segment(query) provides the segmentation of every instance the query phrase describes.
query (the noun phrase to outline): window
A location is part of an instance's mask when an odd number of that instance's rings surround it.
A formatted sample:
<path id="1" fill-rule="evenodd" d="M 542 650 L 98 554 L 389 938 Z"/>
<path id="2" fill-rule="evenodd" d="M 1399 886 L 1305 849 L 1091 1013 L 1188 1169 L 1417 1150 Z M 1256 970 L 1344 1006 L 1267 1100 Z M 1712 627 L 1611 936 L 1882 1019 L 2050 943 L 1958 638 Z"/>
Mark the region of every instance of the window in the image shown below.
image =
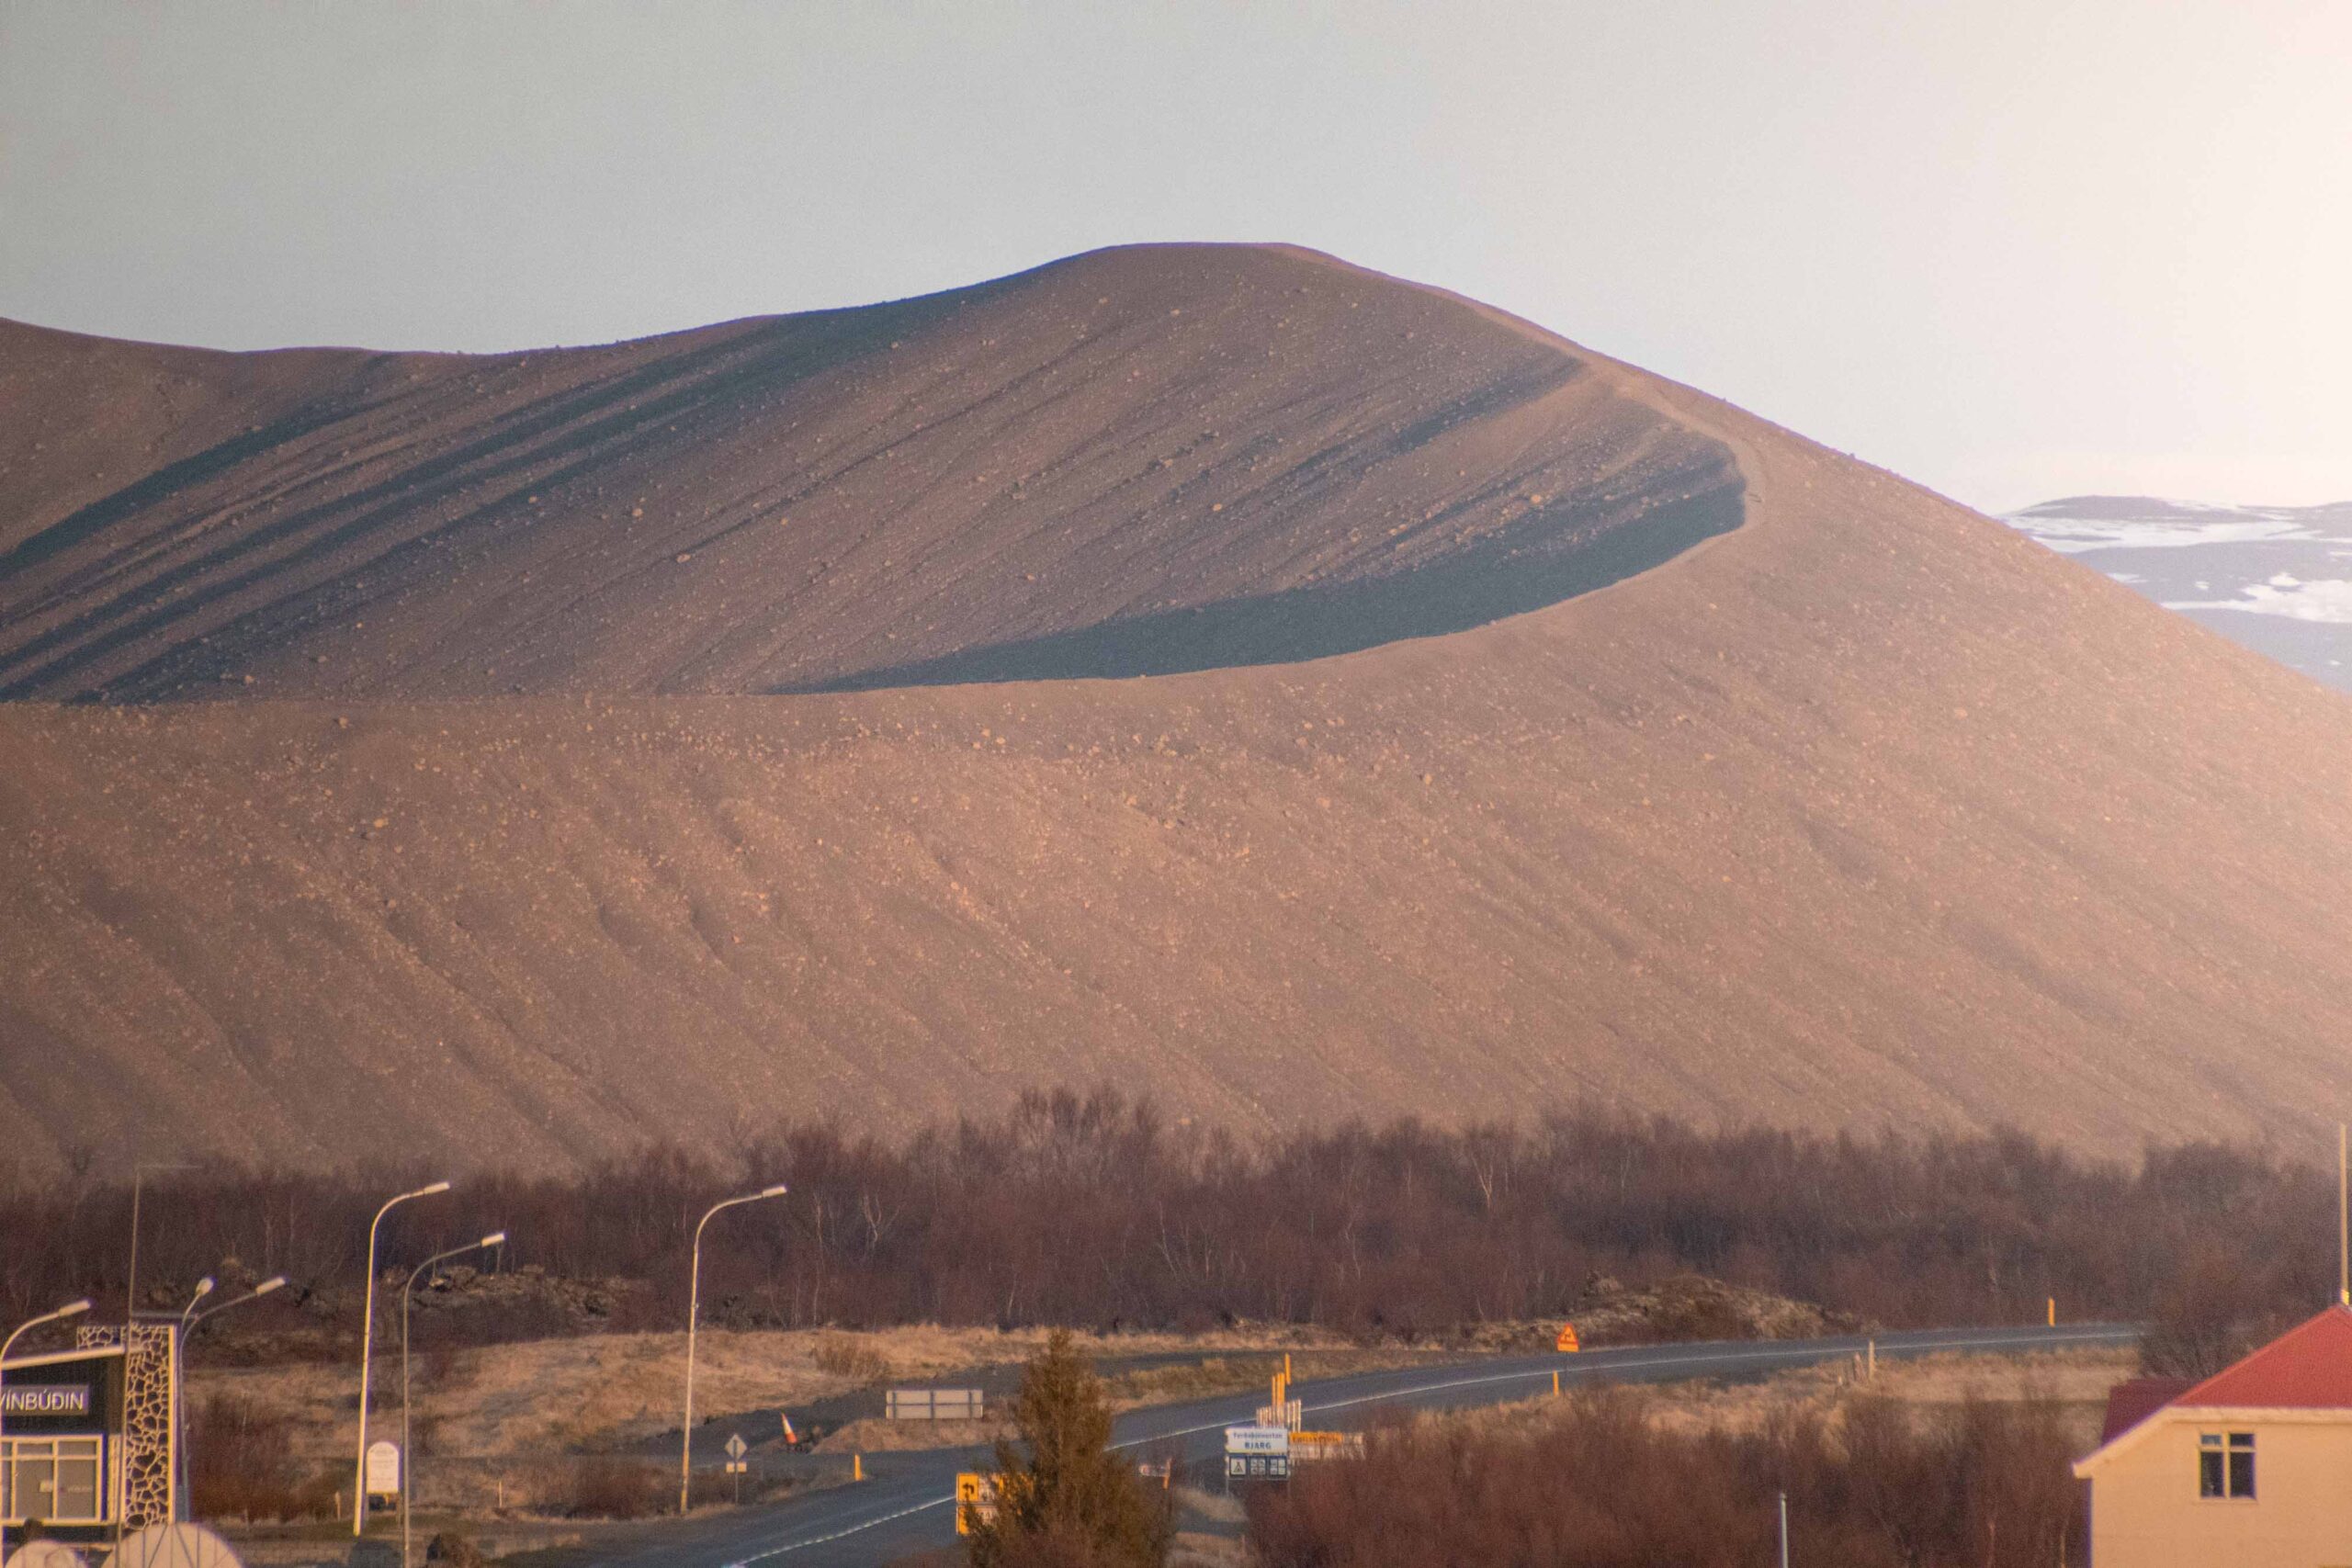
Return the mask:
<path id="1" fill-rule="evenodd" d="M 2256 1495 L 2254 1434 L 2245 1432 L 2199 1434 L 2199 1481 L 2200 1497 L 2252 1499 Z"/>
<path id="2" fill-rule="evenodd" d="M 56 1523 L 103 1522 L 103 1436 L 81 1437 L 10 1437 L 0 1449 L 0 1518 L 14 1526 L 30 1517 Z"/>

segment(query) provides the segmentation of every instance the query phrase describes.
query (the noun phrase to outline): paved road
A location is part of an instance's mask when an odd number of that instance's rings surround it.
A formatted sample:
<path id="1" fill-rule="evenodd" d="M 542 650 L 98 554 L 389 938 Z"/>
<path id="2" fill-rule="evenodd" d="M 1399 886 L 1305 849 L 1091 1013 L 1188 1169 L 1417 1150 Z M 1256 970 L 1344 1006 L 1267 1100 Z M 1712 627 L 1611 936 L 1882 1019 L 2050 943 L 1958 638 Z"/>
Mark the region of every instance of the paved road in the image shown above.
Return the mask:
<path id="1" fill-rule="evenodd" d="M 869 1455 L 866 1483 L 822 1490 L 774 1505 L 655 1527 L 611 1543 L 598 1568 L 861 1568 L 953 1540 L 952 1489 L 956 1472 L 985 1468 L 986 1450 Z M 1296 1384 L 1310 1428 L 1345 1428 L 1379 1405 L 1442 1410 L 1506 1402 L 1546 1390 L 1555 1370 L 1567 1380 L 1668 1381 L 1719 1376 L 1739 1377 L 1849 1357 L 1864 1348 L 1860 1337 L 1804 1341 L 1693 1344 L 1595 1350 L 1574 1355 L 1485 1359 L 1446 1366 L 1366 1373 Z M 1189 1461 L 1218 1462 L 1224 1427 L 1251 1420 L 1260 1397 L 1244 1394 L 1130 1413 L 1118 1421 L 1114 1438 L 1120 1447 L 1155 1453 L 1174 1450 Z M 2137 1336 L 2133 1327 L 2101 1325 L 2054 1328 L 1961 1329 L 1884 1335 L 1875 1339 L 1880 1357 L 1901 1357 L 1955 1350 L 2011 1351 L 2128 1343 Z"/>

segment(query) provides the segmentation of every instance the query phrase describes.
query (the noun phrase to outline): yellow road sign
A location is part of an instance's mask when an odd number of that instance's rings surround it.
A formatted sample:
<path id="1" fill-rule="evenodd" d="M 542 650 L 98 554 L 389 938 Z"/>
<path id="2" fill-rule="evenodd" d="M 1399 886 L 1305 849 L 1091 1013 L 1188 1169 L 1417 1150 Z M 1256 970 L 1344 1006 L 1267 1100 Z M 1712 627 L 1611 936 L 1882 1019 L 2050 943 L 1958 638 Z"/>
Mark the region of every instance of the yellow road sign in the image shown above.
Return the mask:
<path id="1" fill-rule="evenodd" d="M 1364 1455 L 1364 1435 L 1361 1432 L 1316 1431 L 1295 1431 L 1291 1434 L 1290 1456 L 1294 1463 L 1342 1459 L 1362 1459 Z"/>
<path id="2" fill-rule="evenodd" d="M 994 1472 L 958 1472 L 956 1483 L 956 1530 L 959 1535 L 969 1535 L 977 1526 L 994 1523 L 997 1512 L 999 1495 L 999 1477 Z"/>
<path id="3" fill-rule="evenodd" d="M 1578 1337 L 1572 1323 L 1564 1323 L 1558 1332 L 1555 1343 L 1556 1349 L 1561 1352 L 1575 1352 L 1580 1349 Z"/>

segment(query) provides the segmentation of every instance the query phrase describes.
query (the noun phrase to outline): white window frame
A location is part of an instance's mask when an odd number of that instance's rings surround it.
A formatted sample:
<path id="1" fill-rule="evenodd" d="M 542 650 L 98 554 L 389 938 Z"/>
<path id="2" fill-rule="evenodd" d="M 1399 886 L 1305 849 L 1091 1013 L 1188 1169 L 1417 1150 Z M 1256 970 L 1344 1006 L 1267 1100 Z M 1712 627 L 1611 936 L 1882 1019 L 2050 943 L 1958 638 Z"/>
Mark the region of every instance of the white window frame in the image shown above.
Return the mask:
<path id="1" fill-rule="evenodd" d="M 2256 1447 L 2255 1432 L 2241 1429 L 2199 1433 L 2199 1481 L 2200 1500 L 2210 1502 L 2253 1502 L 2258 1497 L 2259 1490 L 2256 1463 Z M 2203 1472 L 2209 1459 L 2217 1461 L 2220 1471 L 2221 1491 L 2205 1492 Z M 2241 1457 L 2245 1462 L 2247 1486 L 2242 1491 L 2237 1488 L 2236 1462 Z"/>
<path id="2" fill-rule="evenodd" d="M 107 1468 L 107 1438 L 103 1434 L 7 1434 L 0 1437 L 0 1522 L 10 1528 L 21 1528 L 29 1517 L 48 1525 L 68 1526 L 102 1525 L 111 1521 Z M 50 1501 L 55 1502 L 57 1469 L 67 1464 L 94 1466 L 90 1491 L 96 1512 L 86 1515 L 67 1516 L 51 1512 L 37 1512 L 28 1517 L 17 1508 L 19 1466 L 27 1464 L 51 1466 Z"/>

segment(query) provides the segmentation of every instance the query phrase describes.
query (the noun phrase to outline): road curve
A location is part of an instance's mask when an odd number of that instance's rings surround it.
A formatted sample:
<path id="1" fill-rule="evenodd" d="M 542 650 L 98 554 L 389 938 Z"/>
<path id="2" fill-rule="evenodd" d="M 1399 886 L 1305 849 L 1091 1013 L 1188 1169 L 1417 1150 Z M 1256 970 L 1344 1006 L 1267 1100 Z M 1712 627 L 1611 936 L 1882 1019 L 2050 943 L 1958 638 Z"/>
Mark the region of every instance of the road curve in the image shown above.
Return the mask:
<path id="1" fill-rule="evenodd" d="M 594 1562 L 600 1568 L 864 1568 L 953 1540 L 952 1489 L 956 1472 L 985 1467 L 985 1449 L 869 1455 L 867 1482 L 813 1492 L 778 1504 L 655 1527 L 614 1540 Z M 1463 1408 L 1523 1398 L 1547 1387 L 1555 1371 L 1566 1381 L 1660 1382 L 1718 1376 L 1747 1376 L 1849 1357 L 1864 1348 L 1863 1337 L 1799 1341 L 1714 1343 L 1634 1347 L 1564 1355 L 1503 1358 L 1327 1379 L 1295 1385 L 1311 1428 L 1351 1427 L 1374 1407 Z M 1240 1394 L 1135 1411 L 1118 1419 L 1114 1438 L 1119 1448 L 1159 1451 L 1174 1446 L 1188 1461 L 1213 1461 L 1221 1450 L 1223 1427 L 1252 1419 L 1259 1397 Z M 1877 1336 L 1877 1354 L 1897 1358 L 1951 1351 L 2011 1352 L 2130 1343 L 2138 1331 L 2130 1325 L 2087 1325 L 2052 1328 L 1963 1328 Z"/>

